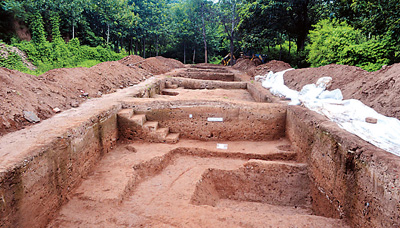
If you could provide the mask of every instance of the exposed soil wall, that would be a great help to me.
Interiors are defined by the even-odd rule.
[[[348,218],[352,227],[400,227],[400,183],[399,179],[400,169],[400,158],[373,146],[359,138],[341,129],[337,125],[318,114],[298,106],[289,106],[287,114],[287,135],[299,157],[299,161],[308,163],[312,194],[313,206],[316,212],[322,215],[337,218]]]
[[[186,89],[214,89],[218,88],[225,89],[246,89],[247,87],[247,83],[245,82],[225,82],[221,81],[201,80],[185,78],[166,78],[165,80],[166,82],[170,82]]]
[[[134,108],[136,114],[145,113],[148,121],[158,121],[161,127],[169,127],[170,132],[179,132],[182,138],[201,140],[253,140],[257,141],[278,139],[285,136],[286,106],[277,104],[262,104],[246,103],[246,105],[239,103],[210,102],[210,101],[203,102],[198,101],[194,107],[192,102],[182,102],[184,101],[171,102],[153,101],[155,102],[135,103]],[[140,131],[141,127],[139,125],[138,129],[130,129],[129,132],[134,136],[128,136],[134,139],[139,139],[142,134]],[[209,117],[222,117],[224,122],[211,122],[206,119]],[[122,126],[119,129],[129,129],[129,126]],[[128,135],[122,132],[121,135]]]
[[[118,137],[117,120],[117,114],[122,107],[121,100],[144,96],[149,97],[160,89],[161,82],[153,77],[145,83],[104,97],[100,99],[94,99],[85,103],[79,108],[67,111],[32,127],[0,137],[0,154],[2,158],[0,162],[0,227],[45,227],[63,204],[67,201],[75,189],[104,155],[115,146]],[[154,85],[151,89],[147,88],[146,83]]]
[[[223,68],[222,69],[206,70],[195,68],[188,68],[186,69],[180,69],[176,71],[169,73],[170,76],[176,77],[189,78],[193,79],[208,80],[229,81],[234,81],[236,76],[232,73]]]
[[[261,83],[259,82],[252,81],[247,83],[247,89],[254,99],[255,101],[260,102],[275,103],[279,103],[281,102],[280,98],[276,97],[277,96],[272,95],[270,91],[262,87]]]
[[[0,195],[1,199],[0,208],[0,227],[44,227],[61,206],[66,201],[72,190],[80,184],[83,178],[87,176],[89,172],[101,158],[103,154],[107,152],[115,145],[117,137],[117,128],[116,109],[98,115],[96,120],[90,121],[90,124],[85,124],[74,130],[73,134],[69,133],[59,137],[33,152],[34,156],[24,161],[10,170],[1,173],[0,180]]]
[[[269,161],[251,160],[238,170],[226,170],[212,169],[207,171],[202,175],[202,179],[197,184],[196,189],[191,199],[191,203],[197,205],[206,205],[215,206],[219,199],[227,199],[243,201],[260,202],[276,205],[303,207],[309,207],[310,201],[308,183],[307,169],[305,164],[297,164],[278,161]]]

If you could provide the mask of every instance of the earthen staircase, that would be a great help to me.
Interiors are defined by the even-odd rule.
[[[159,122],[157,121],[148,121],[146,115],[147,114],[135,114],[133,110],[131,109],[123,109],[117,114],[130,120],[134,124],[142,129],[143,133],[145,133],[147,137],[147,140],[158,143],[177,143],[179,140],[180,133],[171,133],[169,127],[160,127]]]

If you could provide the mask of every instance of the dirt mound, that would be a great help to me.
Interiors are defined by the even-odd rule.
[[[324,67],[300,69],[287,72],[284,76],[285,83],[290,88],[300,90],[304,85],[316,82],[320,77],[329,76],[333,78],[332,85],[329,89],[334,90],[332,89],[340,88],[345,99],[358,99],[370,107],[382,114],[400,119],[400,101],[398,98],[398,94],[400,94],[400,64],[395,64],[375,72],[369,72],[357,67],[331,64]]]
[[[153,57],[146,59],[141,58],[143,57],[137,56],[128,56],[119,61],[119,62],[127,66],[132,67],[137,67],[145,70],[151,73],[156,75],[165,73],[173,69],[178,68],[183,68],[184,66],[182,63],[176,60],[166,58],[158,56],[159,57]]]
[[[0,68],[0,136],[5,134],[22,128],[30,124],[24,117],[23,111],[29,111],[34,113],[41,119],[46,119],[55,114],[55,109],[66,110],[72,107],[76,107],[85,100],[101,96],[105,94],[114,92],[118,89],[134,85],[160,72],[165,72],[169,70],[183,65],[176,61],[163,58],[146,61],[150,71],[135,65],[127,66],[126,62],[142,61],[144,59],[138,56],[129,56],[120,61],[104,62],[90,68],[53,69],[38,77],[17,71],[4,68]],[[151,64],[160,64],[155,66]]]
[[[243,72],[249,73],[248,72],[256,67],[256,62],[249,60],[251,59],[240,58],[238,59],[237,59],[236,63],[233,67],[234,69],[239,70]]]
[[[270,71],[276,72],[291,68],[289,64],[282,61],[273,60],[268,62],[264,64],[261,64],[261,61],[252,61],[249,59],[239,58],[241,59],[238,59],[236,64],[233,67],[233,68],[241,71],[246,73],[250,76],[263,75],[269,72]]]
[[[252,69],[249,73],[251,76],[262,75],[263,75],[269,72],[270,71],[277,72],[282,71],[287,69],[292,68],[288,63],[281,61],[273,60],[258,66]]]
[[[182,68],[186,66],[181,62],[177,60],[168,58],[165,58],[161,56],[156,56],[158,57],[154,57],[158,60],[171,70],[177,68]]]

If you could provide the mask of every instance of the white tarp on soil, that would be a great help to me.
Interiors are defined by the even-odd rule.
[[[276,73],[270,72],[264,76],[256,76],[256,80],[261,81],[263,87],[270,89],[271,93],[277,96],[285,97],[291,100],[290,105],[297,105],[302,104],[309,109],[317,112],[327,117],[332,121],[336,122],[340,127],[354,134],[378,147],[394,154],[400,157],[400,123],[399,119],[387,117],[378,113],[358,100],[353,99],[347,100],[343,100],[342,92],[338,89],[331,91],[325,90],[333,79],[329,77],[320,78],[315,84],[311,84],[304,86],[300,92],[290,89],[284,85],[283,76],[285,72],[294,69],[291,69]],[[376,124],[366,122],[366,118],[378,119]]]

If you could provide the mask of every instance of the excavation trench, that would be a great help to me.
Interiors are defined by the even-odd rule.
[[[201,80],[177,75],[155,78],[141,84],[89,102],[81,107],[56,116],[26,131],[17,132],[0,140],[0,151],[4,158],[1,162],[0,209],[0,227],[209,227],[395,227],[399,225],[399,184],[396,178],[400,169],[398,158],[379,149],[344,131],[323,117],[301,107],[287,106],[286,102],[272,97],[256,83],[237,80],[242,77],[232,72],[234,80]],[[198,67],[185,69],[185,75],[196,74],[232,74],[227,68]],[[9,153],[19,147],[20,153]]]

